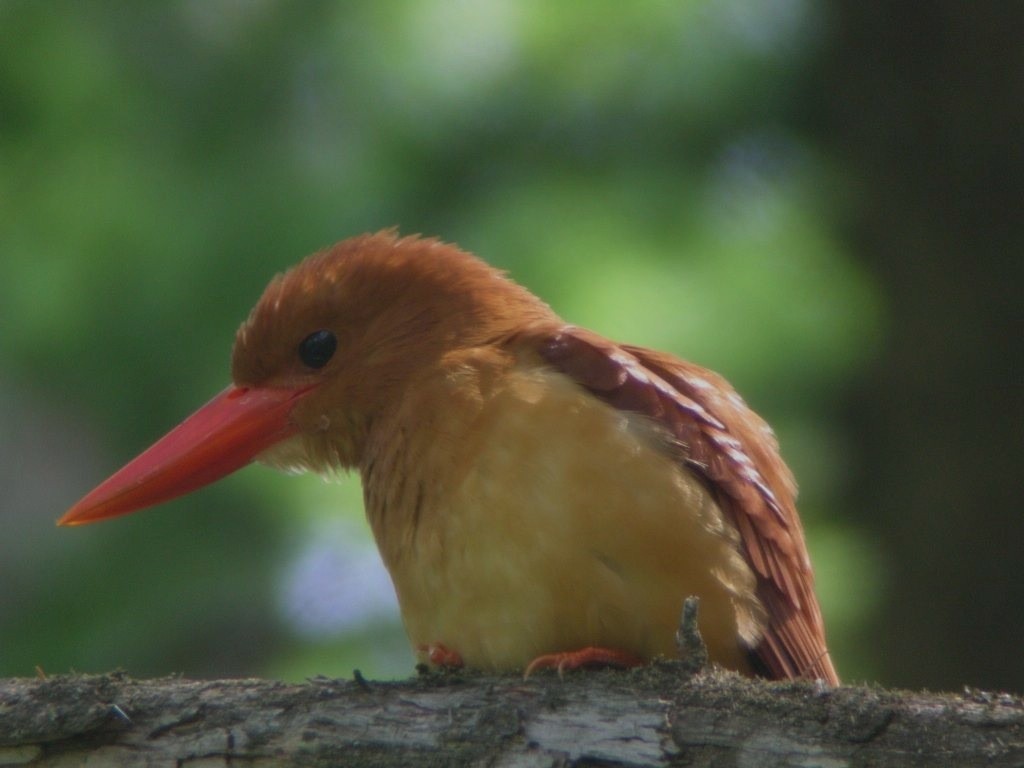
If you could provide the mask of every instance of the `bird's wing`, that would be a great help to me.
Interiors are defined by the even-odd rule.
[[[796,487],[792,474],[779,456],[777,442],[769,426],[755,414],[724,379],[712,372],[672,356],[639,347],[616,344],[591,332],[570,325],[536,339],[538,352],[545,361],[612,406],[648,416],[667,430],[675,442],[679,460],[705,482],[740,535],[744,555],[757,576],[759,597],[768,615],[761,642],[752,652],[771,678],[817,678],[835,684],[839,681],[828,654],[821,615],[813,586],[813,576],[795,503]]]

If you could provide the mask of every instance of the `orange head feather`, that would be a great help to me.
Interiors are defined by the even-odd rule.
[[[535,323],[558,320],[550,308],[535,296],[480,259],[450,244],[414,236],[401,238],[392,230],[350,238],[311,256],[271,282],[237,334],[232,360],[232,379],[238,387],[278,388],[315,387],[292,411],[291,419],[299,431],[293,439],[281,442],[259,457],[263,462],[279,467],[320,471],[358,464],[365,435],[376,414],[399,399],[404,388],[447,353],[499,340]],[[303,340],[320,330],[332,333],[338,346],[323,368],[312,369],[297,354]]]

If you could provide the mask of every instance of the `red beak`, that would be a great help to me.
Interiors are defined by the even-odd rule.
[[[178,497],[215,481],[248,464],[261,452],[298,431],[288,416],[301,397],[313,389],[248,388],[232,386],[223,391],[157,442],[81,499],[58,521],[58,525],[80,525],[126,514]]]

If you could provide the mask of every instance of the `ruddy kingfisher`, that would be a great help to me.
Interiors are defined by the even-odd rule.
[[[742,673],[839,682],[829,655],[795,496],[794,478],[780,457],[774,434],[720,375],[668,354],[616,342],[565,322],[544,302],[480,259],[450,244],[388,231],[351,238],[311,256],[271,282],[235,337],[230,386],[73,506],[58,523],[73,526],[126,514],[198,489],[256,460],[286,470],[359,470],[368,520],[396,591],[406,631],[422,662],[506,672],[603,663],[628,666],[678,654],[675,636],[685,598],[700,597],[700,627],[711,660]]]

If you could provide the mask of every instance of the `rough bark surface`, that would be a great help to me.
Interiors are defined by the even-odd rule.
[[[396,683],[317,679],[301,685],[259,680],[134,680],[122,674],[0,680],[0,766],[308,766],[366,765],[609,766],[1019,766],[1024,765],[1024,701],[1016,696],[969,691],[959,695],[899,692],[858,686],[829,689],[813,683],[764,683],[714,671],[690,676],[680,663],[662,663],[638,670],[539,675],[529,680],[466,674],[433,675]]]

